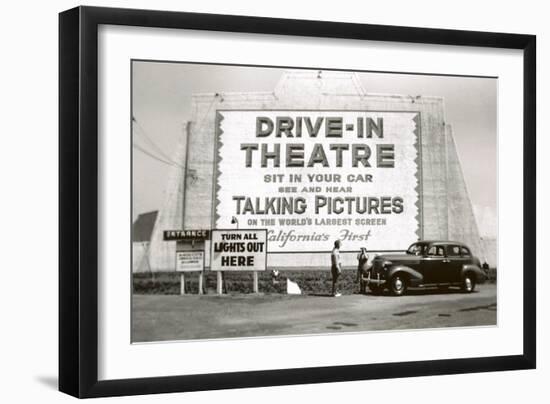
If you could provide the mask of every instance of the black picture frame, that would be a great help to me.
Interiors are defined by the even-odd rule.
[[[59,268],[59,390],[77,397],[96,397],[314,383],[525,369],[536,367],[536,124],[536,36],[528,35],[374,25],[176,12],[86,7],[78,7],[59,14]],[[518,49],[523,51],[523,143],[524,149],[523,228],[523,355],[474,358],[290,369],[98,381],[98,136],[98,28],[100,24],[317,37],[413,43]]]

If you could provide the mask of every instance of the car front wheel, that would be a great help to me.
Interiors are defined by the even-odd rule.
[[[390,289],[391,293],[395,296],[400,296],[404,294],[406,292],[407,288],[407,280],[403,275],[397,274],[392,277],[390,281]]]
[[[475,277],[470,274],[465,274],[464,279],[463,277],[462,288],[463,292],[468,293],[470,293],[474,291],[476,285],[475,278]]]

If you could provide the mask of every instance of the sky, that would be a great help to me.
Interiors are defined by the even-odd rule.
[[[208,93],[272,91],[286,69],[239,66],[205,65],[182,63],[136,62],[133,65],[132,91],[133,115],[136,121],[134,125],[133,178],[134,195],[133,206],[133,219],[140,213],[162,209],[166,180],[171,167],[161,156],[172,157],[178,143],[182,138],[184,123],[191,119],[191,95],[198,93]],[[496,237],[497,187],[497,78],[484,78],[357,72],[358,77],[366,93],[380,93],[444,97],[446,122],[451,125],[466,184],[478,225],[481,237]],[[152,157],[141,150],[153,152],[160,160]]]

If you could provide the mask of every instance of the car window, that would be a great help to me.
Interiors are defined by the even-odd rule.
[[[450,245],[447,247],[448,255],[451,256],[460,256],[461,254],[460,247],[455,245]]]
[[[470,252],[468,248],[464,247],[461,247],[461,255],[464,256],[470,256]]]
[[[428,255],[435,256],[444,256],[444,250],[443,246],[431,246],[428,251]]]
[[[423,255],[425,247],[425,244],[412,244],[407,251],[407,253],[415,255]]]

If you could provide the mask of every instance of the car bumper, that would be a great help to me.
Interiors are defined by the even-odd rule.
[[[386,280],[379,277],[379,275],[375,277],[371,277],[370,274],[366,277],[362,277],[363,282],[368,286],[369,285],[380,286],[386,284]]]

